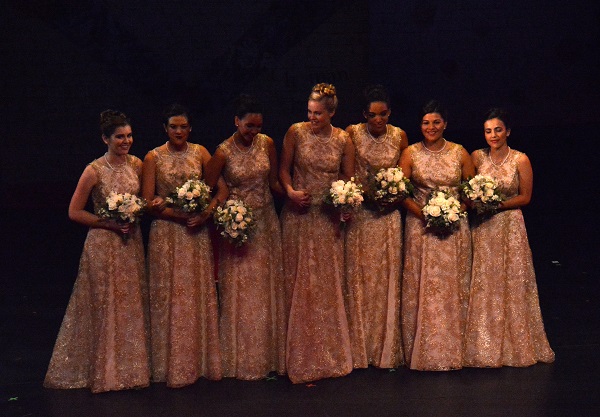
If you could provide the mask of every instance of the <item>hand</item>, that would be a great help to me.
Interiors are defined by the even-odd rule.
[[[211,215],[211,211],[207,209],[200,213],[194,214],[189,217],[188,218],[186,224],[187,228],[198,228],[202,226],[209,218]]]
[[[287,193],[287,194],[291,201],[295,204],[301,207],[307,207],[309,206],[311,201],[311,197],[309,193],[303,190],[292,190]]]
[[[130,233],[131,229],[131,224],[129,223],[121,223],[111,219],[112,220],[103,220],[101,223],[103,228],[113,231],[118,234],[122,234],[124,235]]]
[[[159,212],[161,212],[166,208],[167,204],[165,200],[161,197],[156,196],[149,204],[150,208],[150,209],[155,210]]]
[[[340,215],[340,219],[342,222],[346,222],[351,220],[352,216],[352,212],[348,211],[342,211]]]

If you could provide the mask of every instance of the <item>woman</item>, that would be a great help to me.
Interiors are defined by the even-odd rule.
[[[355,368],[365,368],[371,365],[382,368],[394,368],[403,363],[400,329],[400,288],[402,245],[402,232],[401,217],[396,205],[380,207],[374,200],[365,205],[368,209],[359,208],[348,226],[345,247],[345,259],[348,319],[352,349],[353,364]],[[391,111],[389,95],[382,86],[376,85],[365,88],[363,114],[367,122],[348,126],[347,131],[355,147],[356,174],[368,196],[373,195],[369,190],[369,177],[376,174],[379,169],[398,166],[401,153],[408,145],[407,135],[402,129],[388,124]]]
[[[144,255],[140,230],[135,224],[123,224],[98,216],[110,192],[139,194],[142,163],[137,157],[128,154],[133,141],[130,121],[124,114],[113,110],[101,112],[100,123],[103,141],[107,146],[107,152],[86,167],[77,185],[69,206],[69,218],[90,228],[85,241],[78,274],[54,349],[44,384],[48,388],[90,388],[93,393],[148,386],[150,377],[148,347],[144,301],[146,295],[144,265]],[[95,213],[86,211],[85,206],[91,194]]]
[[[344,237],[339,226],[340,215],[322,203],[333,181],[340,179],[348,180],[354,174],[354,151],[352,143],[346,132],[330,124],[337,108],[337,96],[333,85],[320,83],[314,86],[308,100],[308,122],[300,122],[291,126],[285,136],[282,151],[280,171],[280,180],[288,198],[281,214],[284,267],[289,315],[286,358],[288,375],[293,384],[329,377],[336,377],[348,374],[352,369],[352,361],[348,327],[342,291],[344,269],[343,260],[343,250]]]
[[[421,110],[421,130],[424,140],[408,147],[401,157],[401,167],[414,185],[414,198],[405,199],[404,204],[407,209],[404,243],[405,247],[402,292],[402,332],[406,363],[413,370],[444,370],[457,369],[462,366],[463,352],[463,340],[467,308],[471,260],[471,249],[470,234],[466,217],[460,219],[458,229],[449,234],[439,234],[427,227],[422,209],[426,204],[432,191],[443,186],[457,197],[461,181],[473,176],[474,169],[470,156],[462,146],[446,140],[443,135],[447,125],[447,113],[438,101],[430,101]]]
[[[499,190],[507,199],[499,204],[498,213],[478,220],[472,229],[473,247],[473,258],[472,277],[465,343],[464,366],[485,367],[515,366],[520,367],[527,366],[540,362],[554,362],[554,353],[550,347],[544,330],[538,297],[534,268],[521,208],[530,202],[533,185],[533,177],[531,163],[526,155],[509,147],[507,141],[511,131],[508,116],[505,110],[494,108],[486,114],[484,125],[485,138],[489,148],[473,151],[472,156],[477,172],[495,178],[499,184]]]
[[[206,172],[207,185],[214,186],[222,174],[229,190],[229,199],[242,200],[253,209],[255,227],[249,240],[240,248],[224,240],[221,245],[219,261],[220,333],[224,376],[248,380],[265,378],[271,371],[285,374],[285,341],[284,294],[280,228],[271,191],[283,195],[278,179],[277,157],[273,139],[260,133],[263,125],[262,106],[252,97],[244,95],[239,97],[234,121],[237,129],[233,135],[220,144],[208,165]]]
[[[164,116],[164,128],[168,136],[166,143],[150,151],[145,158],[143,168],[143,196],[150,202],[149,207],[157,217],[152,223],[149,236],[148,250],[152,351],[152,380],[158,382],[166,382],[168,387],[180,387],[194,383],[200,377],[216,380],[222,378],[221,357],[219,346],[217,301],[214,277],[214,260],[211,242],[205,222],[210,218],[213,211],[226,195],[226,190],[221,187],[206,209],[200,213],[189,213],[163,205],[167,196],[189,179],[194,178],[201,179],[211,156],[204,146],[187,142],[192,128],[188,110],[176,104],[168,108]]]

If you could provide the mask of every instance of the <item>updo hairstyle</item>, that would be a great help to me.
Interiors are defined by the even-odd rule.
[[[338,104],[338,99],[336,95],[336,88],[331,84],[323,83],[319,83],[314,86],[309,96],[308,100],[318,101],[324,103],[326,109],[331,113],[335,112],[337,108]]]
[[[496,118],[500,120],[504,123],[506,129],[509,130],[511,129],[511,122],[510,117],[508,113],[505,109],[501,108],[490,108],[485,114],[484,122],[491,120]]]
[[[378,84],[367,86],[363,91],[363,110],[368,113],[370,104],[374,102],[383,102],[387,104],[388,109],[391,109],[391,103],[389,95],[383,86]]]
[[[100,128],[102,135],[108,138],[113,134],[118,127],[130,126],[131,124],[129,118],[123,113],[119,111],[115,110],[108,109],[100,113]]]
[[[234,103],[235,109],[235,115],[240,119],[244,118],[248,114],[263,114],[263,108],[262,104],[259,100],[252,96],[247,94],[241,94],[237,98]]]

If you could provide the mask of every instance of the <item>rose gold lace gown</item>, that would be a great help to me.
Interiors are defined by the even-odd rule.
[[[409,212],[406,219],[404,247],[405,248],[402,290],[402,332],[405,351],[405,359],[410,369],[423,370],[445,370],[461,368],[463,359],[463,341],[466,318],[471,265],[471,238],[467,218],[460,219],[460,228],[447,237],[441,237],[428,231],[422,221]],[[415,201],[424,206],[431,191],[439,186],[448,186],[458,197],[458,187],[461,181],[461,146],[449,141],[441,152],[429,152],[420,142],[410,146],[413,159],[412,181],[415,188]]]
[[[332,182],[338,179],[345,143],[349,138],[345,132],[335,127],[331,141],[324,144],[312,136],[306,123],[297,123],[290,128],[296,136],[295,155],[293,167],[293,186],[295,190],[306,189],[312,197],[312,205],[307,209],[300,210],[288,202],[281,213],[284,267],[289,314],[287,345],[287,369],[290,380],[295,383],[345,375],[352,371],[352,361],[348,327],[342,290],[344,269],[344,235],[339,226],[339,215],[321,203]]]
[[[46,388],[90,388],[92,392],[100,392],[148,386],[150,376],[149,365],[146,304],[147,289],[145,283],[144,254],[140,229],[135,227],[126,242],[115,232],[99,228],[89,228],[80,261],[78,276],[59,332],[44,383]],[[95,213],[104,204],[110,192],[138,194],[140,189],[141,160],[128,154],[127,166],[112,171],[101,159],[90,163],[100,180],[91,192]]]
[[[157,219],[152,222],[148,246],[148,269],[149,273],[152,349],[152,381],[166,382],[168,386],[179,387],[191,384],[201,377],[216,380],[222,378],[221,357],[219,344],[217,303],[213,251],[208,229],[204,225],[200,230],[190,232],[186,226],[171,221]],[[199,145],[189,143],[188,151],[183,154],[172,154],[164,148],[153,149],[156,159],[156,194],[164,198],[193,176],[202,177],[202,155],[199,150]]]
[[[239,248],[221,239],[219,262],[220,330],[224,376],[249,380],[265,378],[272,370],[281,374],[285,373],[285,346],[286,322],[284,318],[284,293],[280,227],[269,185],[270,166],[267,136],[258,133],[249,151],[243,153],[230,141],[223,142],[219,147],[226,157],[223,175],[230,193],[229,198],[242,200],[252,208],[256,225],[248,242]]]
[[[473,247],[473,262],[469,309],[465,343],[464,366],[487,367],[514,366],[527,366],[540,362],[554,362],[554,353],[550,347],[544,329],[539,303],[534,268],[523,216],[520,209],[502,211],[483,221],[478,221],[472,229]],[[488,148],[475,151],[474,158],[479,173],[497,178],[501,191],[508,199],[518,194],[519,182],[517,163],[522,153],[511,149],[508,158],[500,167],[490,163]]]
[[[400,286],[402,255],[402,228],[400,212],[396,210],[383,213],[363,207],[356,210],[347,228],[345,252],[348,321],[352,348],[353,364],[355,368],[365,368],[369,365],[385,368],[394,368],[403,363],[403,354],[400,330]],[[366,185],[368,181],[368,170],[372,175],[382,168],[396,167],[400,158],[402,137],[400,128],[388,125],[386,139],[381,142],[373,140],[364,123],[351,126],[350,135],[354,143],[356,152],[356,177]]]

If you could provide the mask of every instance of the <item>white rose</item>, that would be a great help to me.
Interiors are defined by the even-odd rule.
[[[436,206],[431,206],[431,205],[426,207],[427,214],[433,217],[438,217],[441,215],[441,211],[440,207]]]
[[[448,219],[450,222],[454,222],[458,221],[460,217],[457,213],[453,212],[450,212],[448,215]]]
[[[193,193],[188,191],[188,192],[185,193],[185,199],[190,200],[192,200],[194,196],[193,197]]]
[[[235,217],[235,221],[238,222],[239,222],[243,221],[244,217],[241,213],[237,213]]]

